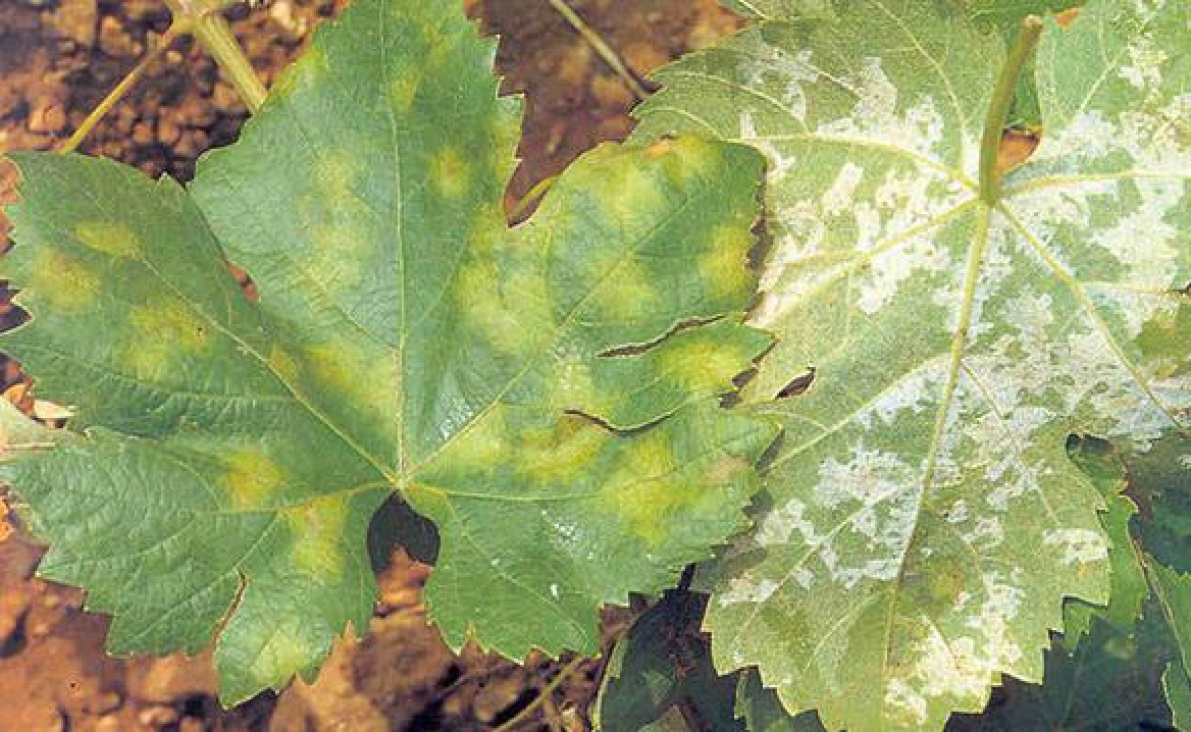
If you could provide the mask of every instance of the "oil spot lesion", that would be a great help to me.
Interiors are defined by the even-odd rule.
[[[227,470],[219,480],[219,484],[227,495],[233,509],[242,511],[263,509],[269,506],[284,486],[285,477],[281,467],[261,450],[257,448],[245,448],[231,453],[223,459]]]
[[[430,177],[435,188],[441,195],[454,199],[462,198],[470,191],[472,174],[471,167],[458,148],[452,145],[446,145],[433,156],[430,167]]]
[[[107,255],[125,259],[137,258],[143,250],[143,246],[137,234],[123,223],[97,221],[80,223],[75,227],[74,236],[77,241],[90,249]]]

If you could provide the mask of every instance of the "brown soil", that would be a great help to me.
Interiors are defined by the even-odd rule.
[[[159,730],[355,730],[488,730],[515,718],[559,671],[560,663],[535,656],[522,667],[472,650],[452,654],[426,619],[419,592],[429,569],[398,554],[381,579],[382,596],[365,640],[338,647],[315,685],[296,684],[278,696],[267,693],[231,712],[218,708],[209,657],[110,659],[102,650],[108,619],[82,611],[82,594],[32,577],[42,550],[20,530],[5,541],[3,537],[15,523],[0,500],[0,729],[24,732]],[[169,22],[161,0],[0,0],[0,151],[57,147],[151,46]],[[510,187],[511,202],[601,140],[621,140],[630,130],[633,95],[544,0],[467,0],[486,32],[502,36],[498,62],[508,92],[523,92],[528,100],[520,167]],[[118,159],[150,173],[188,179],[200,152],[232,141],[245,115],[244,107],[199,48],[180,42],[85,142],[82,151]],[[573,7],[621,53],[639,75],[737,28],[738,21],[709,0],[572,0]],[[268,81],[297,54],[315,26],[347,4],[346,0],[276,0],[259,9],[234,12],[235,28],[260,74]],[[598,659],[580,665],[517,729],[583,730],[589,728],[588,712],[601,668]],[[30,412],[49,408],[34,401],[16,364],[0,360],[0,385],[4,395]],[[625,612],[610,611],[605,619],[610,638],[624,625]],[[16,316],[5,296],[0,298],[0,324],[12,325]],[[8,182],[0,169],[0,205]],[[0,248],[6,229],[0,214]]]

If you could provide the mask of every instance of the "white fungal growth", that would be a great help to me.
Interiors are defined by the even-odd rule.
[[[1106,560],[1108,555],[1108,546],[1106,540],[1098,533],[1090,530],[1080,529],[1051,529],[1044,534],[1043,544],[1048,547],[1057,547],[1061,553],[1061,561],[1066,565],[1084,564]]]
[[[722,607],[744,603],[754,604],[764,602],[772,596],[778,588],[778,584],[772,580],[766,579],[757,580],[746,576],[733,578],[729,583],[728,589],[717,594],[717,602]]]

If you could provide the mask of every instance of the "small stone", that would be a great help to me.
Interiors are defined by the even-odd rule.
[[[48,134],[56,134],[65,129],[67,118],[63,106],[52,99],[42,98],[37,101],[30,112],[28,124],[29,129],[34,132]]]
[[[179,717],[178,711],[172,707],[166,706],[153,706],[145,709],[140,712],[137,717],[137,721],[146,727],[161,728],[173,724],[178,721]]]
[[[159,119],[157,133],[157,140],[162,144],[166,146],[172,146],[177,142],[181,135],[181,129],[174,118],[168,116],[164,116]]]
[[[117,58],[124,58],[138,55],[139,51],[138,45],[125,30],[117,18],[110,16],[105,16],[100,24],[99,39],[99,47],[106,55]]]
[[[214,669],[209,654],[192,658],[177,654],[157,659],[147,659],[130,668],[127,687],[129,695],[137,700],[154,704],[171,704],[181,698],[203,695],[214,695],[217,685]]]
[[[61,0],[59,7],[53,14],[53,24],[63,37],[72,41],[82,48],[91,48],[95,44],[99,17],[99,12],[97,0]]]
[[[154,133],[151,125],[147,122],[139,122],[134,126],[132,136],[132,141],[137,145],[143,146],[151,144],[154,139]]]
[[[105,715],[116,710],[122,704],[122,699],[119,694],[112,692],[102,692],[97,694],[88,696],[83,699],[81,706],[82,711],[93,715],[100,716]]]

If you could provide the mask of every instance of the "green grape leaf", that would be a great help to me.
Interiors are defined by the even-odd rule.
[[[1058,644],[1072,653],[1085,636],[1091,632],[1093,620],[1098,618],[1110,624],[1117,632],[1128,633],[1135,627],[1141,616],[1149,590],[1140,557],[1131,532],[1131,522],[1139,511],[1133,501],[1122,493],[1127,485],[1126,470],[1119,456],[1109,443],[1080,436],[1069,441],[1073,458],[1090,478],[1104,499],[1107,509],[1100,518],[1109,541],[1110,585],[1108,607],[1099,607],[1077,599],[1069,599],[1064,607],[1063,635]],[[1157,451],[1156,445],[1149,454]]]
[[[338,633],[365,630],[377,593],[366,546],[370,517],[393,492],[436,525],[441,544],[426,596],[432,615],[455,648],[470,639],[517,659],[532,649],[598,651],[597,606],[670,586],[682,568],[746,525],[742,508],[755,488],[754,463],[777,429],[759,417],[719,409],[718,400],[772,340],[740,322],[757,284],[748,267],[763,159],[752,149],[684,137],[643,148],[603,146],[564,173],[530,222],[509,230],[502,214],[502,196],[515,160],[519,103],[498,97],[491,40],[482,40],[455,0],[357,0],[283,77],[235,146],[207,155],[189,192],[169,179],[153,182],[117,163],[71,155],[15,154],[22,199],[9,210],[16,247],[2,264],[32,319],[2,340],[36,379],[38,392],[74,408],[79,416],[51,449],[5,465],[3,473],[27,504],[36,532],[52,544],[39,570],[47,578],[87,588],[89,608],[113,615],[109,645],[115,653],[214,650],[226,704],[315,672]],[[260,301],[247,299],[225,267],[229,259],[251,272]]]
[[[1049,18],[1037,54],[1038,86],[1046,133],[1035,156],[1008,176],[1001,196],[979,190],[979,146],[1005,44],[951,3],[906,2],[837,3],[838,22],[765,20],[656,74],[665,89],[641,107],[637,140],[690,129],[753,145],[769,157],[767,205],[773,243],[762,285],[765,295],[749,321],[777,332],[779,341],[742,398],[746,409],[781,420],[785,430],[756,506],[758,525],[701,576],[713,592],[707,623],[720,672],[753,664],[791,712],[817,708],[828,730],[939,729],[952,711],[978,712],[1003,674],[1040,682],[1050,630],[1060,628],[1065,597],[1105,604],[1109,587],[1108,540],[1096,514],[1105,501],[1065,452],[1070,433],[1110,439],[1126,459],[1165,435],[1191,428],[1186,286],[1191,280],[1191,231],[1188,3],[1091,3],[1068,29]]]
[[[651,725],[670,724],[663,729],[690,730],[678,705],[685,704],[689,715],[695,715],[701,726],[694,728],[728,732],[742,729],[734,714],[735,679],[718,677],[711,664],[709,648],[698,630],[706,602],[706,596],[687,592],[671,591],[637,619],[616,645],[608,659],[595,710],[596,728],[609,732],[646,729]]]
[[[763,686],[759,674],[753,669],[743,669],[738,675],[736,710],[738,717],[744,721],[748,732],[823,732],[823,727],[814,711],[805,711],[793,717],[788,714],[774,691]]]
[[[1007,679],[982,715],[955,715],[947,727],[947,732],[1014,732],[1030,730],[1059,732],[1069,730],[1157,730],[1167,728],[1171,716],[1163,696],[1162,679],[1169,655],[1164,638],[1148,625],[1124,633],[1098,619],[1073,653],[1057,646],[1046,655],[1046,683],[1039,685]]]

